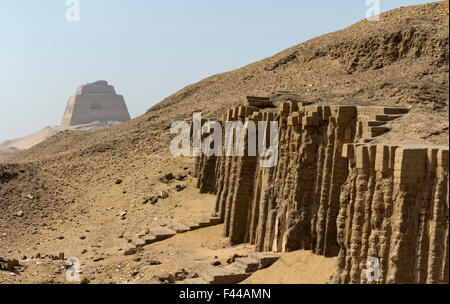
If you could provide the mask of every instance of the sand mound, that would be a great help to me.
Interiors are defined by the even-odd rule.
[[[323,284],[328,282],[330,278],[336,270],[338,261],[337,257],[331,258],[326,258],[322,256],[318,256],[309,251],[296,251],[294,252],[284,253],[278,261],[268,268],[257,272],[242,283],[245,284]]]

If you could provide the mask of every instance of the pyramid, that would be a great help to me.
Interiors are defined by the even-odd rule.
[[[117,95],[113,86],[109,85],[107,81],[102,80],[87,84],[79,87],[76,92],[75,96],[70,97],[68,101],[64,115],[62,120],[61,127],[66,128],[76,125],[87,124],[97,121],[117,121],[124,122],[131,119],[126,105],[123,96]]]

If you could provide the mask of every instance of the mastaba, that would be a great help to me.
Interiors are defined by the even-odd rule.
[[[75,96],[70,97],[62,120],[61,127],[68,127],[76,125],[87,124],[97,121],[117,121],[124,122],[131,119],[125,102],[123,96],[117,95],[113,86],[109,85],[107,81],[97,81],[79,87],[76,92]]]

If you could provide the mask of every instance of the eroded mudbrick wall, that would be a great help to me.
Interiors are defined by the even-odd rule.
[[[340,246],[339,261],[339,269],[334,278],[338,283],[366,283],[366,262],[368,257],[375,257],[379,259],[381,283],[435,283],[448,282],[448,245],[449,185],[448,181],[449,159],[448,148],[409,148],[380,145],[356,145],[347,145],[343,154],[348,160],[349,174],[341,192],[338,222],[338,242]]]
[[[406,108],[310,105],[293,99],[276,104],[265,98],[249,97],[246,106],[233,107],[221,121],[279,121],[278,161],[274,167],[266,168],[260,167],[260,156],[201,156],[196,158],[195,171],[200,192],[217,194],[216,210],[224,224],[224,233],[233,244],[246,242],[255,244],[258,251],[291,251],[300,249],[311,250],[318,255],[333,256],[339,255],[339,268],[332,280],[341,283],[364,283],[367,257],[378,258],[381,270],[380,281],[385,282],[435,282],[448,281],[448,148],[410,149],[400,147],[369,145],[373,138],[390,130],[384,124],[408,112]],[[246,132],[245,141],[247,150],[248,136]]]

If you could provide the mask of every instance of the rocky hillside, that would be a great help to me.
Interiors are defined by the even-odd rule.
[[[78,143],[74,150],[91,150],[100,144],[112,146],[123,153],[127,150],[138,150],[144,152],[156,151],[167,146],[167,131],[172,121],[190,118],[193,112],[201,111],[205,117],[220,117],[226,109],[242,102],[247,95],[269,95],[280,90],[296,91],[307,100],[318,102],[365,105],[414,105],[412,113],[406,120],[411,123],[411,118],[418,122],[415,128],[401,128],[394,131],[404,131],[413,142],[448,144],[449,42],[449,1],[441,1],[424,5],[399,8],[382,14],[379,22],[362,21],[345,29],[316,38],[288,49],[280,53],[237,70],[213,76],[191,85],[168,97],[137,119],[117,127],[76,138]],[[65,133],[36,148],[8,159],[14,162],[35,159],[72,149],[65,144],[71,141],[71,135]]]

